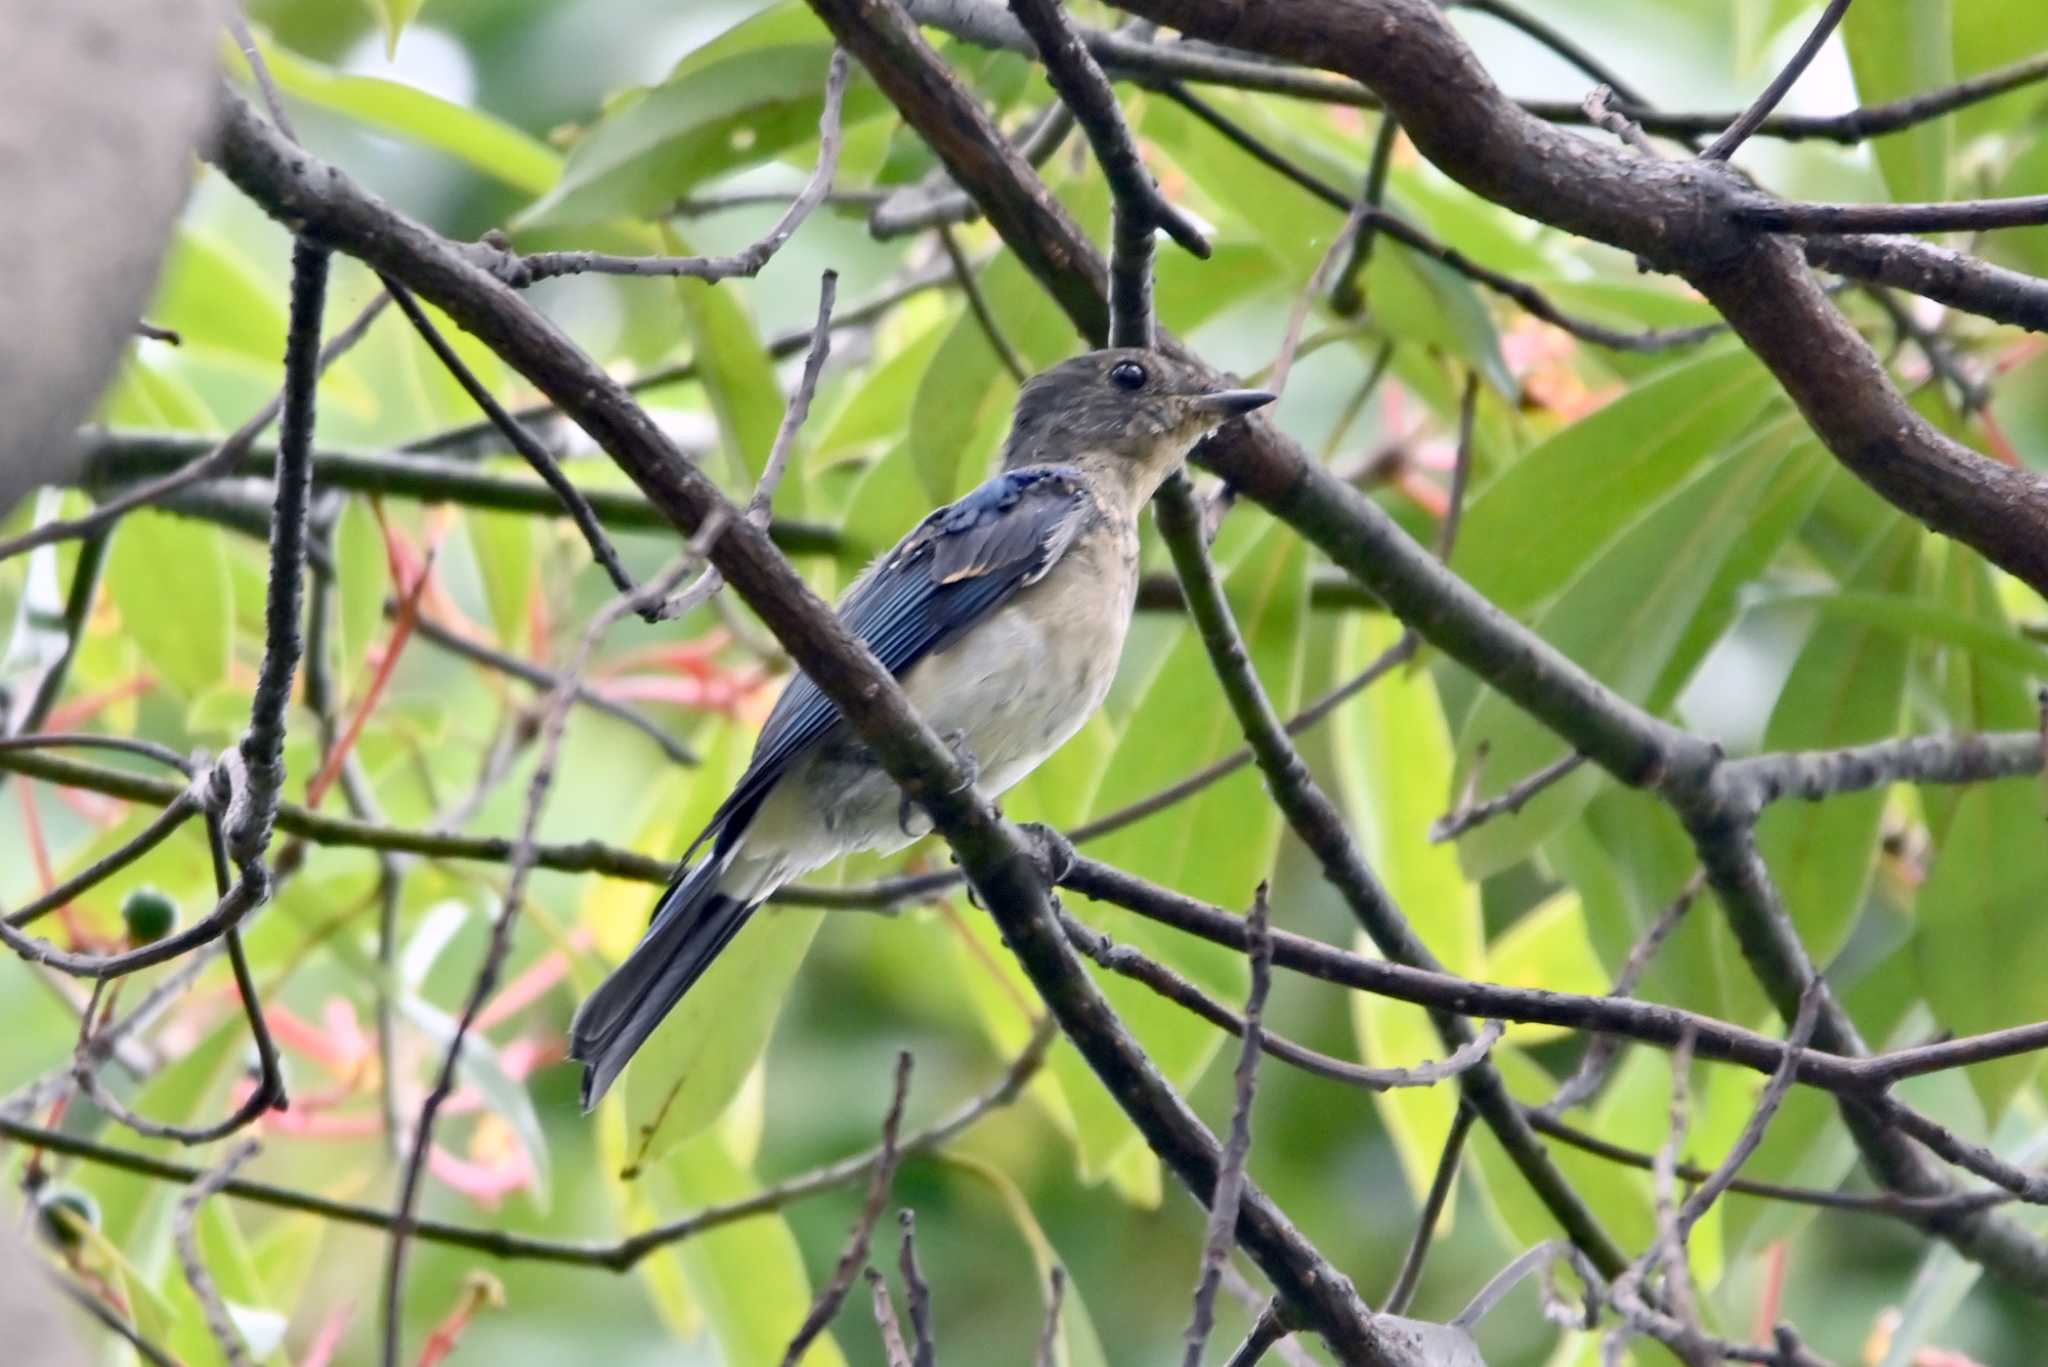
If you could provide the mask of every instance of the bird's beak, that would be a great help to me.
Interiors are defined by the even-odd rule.
[[[1190,406],[1194,412],[1217,415],[1221,419],[1229,419],[1244,415],[1274,402],[1277,396],[1269,391],[1253,389],[1227,389],[1200,395],[1192,400]]]

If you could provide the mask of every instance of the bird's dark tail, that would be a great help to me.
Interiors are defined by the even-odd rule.
[[[585,1113],[595,1108],[629,1060],[740,929],[758,903],[758,896],[734,897],[721,890],[729,860],[708,856],[671,886],[657,907],[648,932],[632,952],[580,1006],[570,1028],[570,1058],[585,1064],[581,1098]]]

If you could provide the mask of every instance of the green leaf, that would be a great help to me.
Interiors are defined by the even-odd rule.
[[[1740,346],[1717,346],[1704,355],[1676,364],[1548,439],[1479,490],[1468,508],[1453,564],[1475,587],[1508,612],[1524,612],[1564,587],[1622,533],[1755,421],[1776,394],[1766,374]]]
[[[1976,3],[1955,7],[1953,36],[1956,78],[1970,77],[2048,52],[2048,6],[2007,7]],[[2004,95],[1969,106],[1952,116],[1961,140],[2024,126],[2040,107],[2039,85],[2026,85]]]
[[[1512,399],[1520,387],[1507,368],[1490,311],[1470,279],[1429,257],[1403,250],[1375,251],[1364,275],[1364,286],[1376,328],[1397,341],[1417,343],[1456,356],[1478,370],[1497,393]]]
[[[404,30],[416,16],[423,5],[424,0],[366,0],[370,8],[377,18],[385,34],[387,56],[395,56],[399,40]]]
[[[2029,675],[2048,669],[2048,660],[2039,661],[2033,671],[2018,668],[2003,659],[1989,658],[1961,644],[1936,643],[1930,671],[1940,700],[1939,729],[1960,733],[2026,730],[2039,722]],[[1943,559],[1939,596],[1943,607],[1960,619],[1982,623],[2002,639],[2013,636],[1991,571],[1977,552],[1951,541]],[[1918,794],[1931,836],[1937,846],[1944,836],[1963,788],[1931,784]]]
[[[1283,826],[1256,771],[1248,766],[1166,812],[1105,837],[1091,846],[1091,855],[1196,897],[1232,908],[1248,907],[1257,883],[1271,875]],[[1135,707],[1120,723],[1120,738],[1094,798],[1093,812],[1107,813],[1151,794],[1238,747],[1243,735],[1211,672],[1206,649],[1193,630],[1175,623],[1172,644]],[[1234,613],[1273,704],[1283,715],[1294,710],[1302,684],[1308,559],[1303,541],[1283,524],[1272,523],[1239,549],[1224,582]],[[1103,977],[1101,988],[1165,1075],[1183,1087],[1198,1077],[1222,1042],[1221,1034],[1145,988],[1120,978]],[[1241,1000],[1246,984],[1243,958],[1106,905],[1087,903],[1085,917],[1113,938],[1163,960],[1225,1000]],[[1097,1177],[1137,1133],[1076,1053],[1063,1047],[1051,1063],[1075,1115],[1084,1177]]]
[[[1765,750],[1832,749],[1888,738],[1897,733],[1904,697],[1911,641],[1899,634],[1848,619],[1823,619],[1801,650],[1770,717],[1764,739]],[[1776,877],[1786,906],[1812,955],[1825,963],[1840,948],[1862,904],[1876,859],[1885,794],[1880,791],[1837,795],[1824,802],[1781,801],[1762,814],[1757,833],[1763,855]],[[1922,535],[1918,525],[1901,518],[1877,540],[1849,582],[1859,591],[1910,594],[1917,576]]]
[[[1775,423],[1711,466],[1604,549],[1532,623],[1540,634],[1624,697],[1659,711],[1670,698],[1653,696],[1653,689],[1683,684],[1666,677],[1666,667],[1686,637],[1688,624],[1705,605],[1722,566],[1743,543],[1753,513],[1786,481],[1804,478],[1804,469],[1784,461],[1794,435],[1787,422]],[[1459,737],[1461,792],[1485,747],[1484,793],[1496,792],[1564,757],[1568,746],[1552,730],[1496,692],[1488,691],[1474,707]],[[1480,879],[1512,864],[1576,813],[1603,781],[1597,770],[1587,766],[1537,796],[1513,818],[1483,824],[1458,841],[1468,875]]]
[[[1669,806],[1651,794],[1613,787],[1598,796],[1542,848],[1545,861],[1580,895],[1587,933],[1610,980],[1619,972],[1634,947],[1669,907],[1697,866],[1697,853]],[[1646,970],[1638,995],[1733,1020],[1749,1020],[1768,1006],[1746,967],[1726,921],[1710,903],[1696,903]]]
[[[1916,636],[1965,650],[1981,660],[2033,675],[2048,675],[2048,647],[1983,620],[1972,620],[1931,601],[1915,597],[1850,591],[1833,594],[1789,594],[1761,600],[1756,611],[1816,610],[1823,617],[1861,623],[1906,637]]]
[[[1770,75],[1762,66],[1772,44],[1790,22],[1810,10],[1807,0],[1735,0],[1734,7],[1736,42],[1736,73],[1743,76]]]
[[[1027,1197],[1008,1173],[991,1163],[949,1151],[942,1155],[949,1164],[981,1180],[997,1195],[1005,1211],[1028,1246],[1037,1272],[1041,1294],[1049,1295],[1050,1274],[1063,1263],[1032,1210]],[[1078,1286],[1071,1277],[1067,1280],[1053,1360],[1056,1367],[1106,1367],[1107,1359]]]
[[[1903,0],[1899,2],[1849,6],[1841,31],[1861,102],[1876,103],[1927,92],[1954,83],[1953,8],[1949,0]],[[1935,119],[1875,140],[1875,154],[1893,199],[1904,201],[1935,201],[1946,199],[1954,129],[1948,119]]]
[[[506,1072],[493,1044],[474,1029],[466,1037],[457,1070],[460,1081],[476,1088],[491,1111],[500,1116],[515,1132],[531,1164],[535,1180],[534,1201],[544,1209],[548,1203],[550,1186],[550,1149],[526,1086]],[[454,1018],[410,991],[395,995],[401,1014],[431,1039],[436,1055],[443,1055],[454,1039],[458,1023]]]
[[[1969,788],[1957,803],[1948,830],[1917,898],[1919,925],[1916,946],[1922,988],[1943,1030],[1968,1035],[2018,1025],[2048,1016],[2048,925],[2040,914],[2041,889],[2048,886],[2048,842],[2042,839],[2040,785],[2026,781],[2006,781]],[[2029,1054],[1968,1067],[1966,1076],[1994,1119],[2040,1069],[2040,1056]]]
[[[1558,891],[1520,916],[1487,948],[1483,976],[1493,983],[1559,992],[1599,995],[1607,991],[1612,978],[1594,950],[1589,936],[1583,900],[1575,891]],[[1568,1028],[1524,1022],[1509,1025],[1505,1038],[1525,1047],[1570,1035]]]
[[[485,591],[499,646],[517,653],[528,632],[530,604],[539,579],[534,519],[524,514],[471,510],[465,520],[472,551]]]
[[[1429,841],[1430,824],[1448,805],[1455,749],[1430,670],[1410,665],[1384,677],[1333,717],[1333,744],[1341,790],[1353,826],[1360,832],[1368,859],[1421,938],[1449,972],[1476,977],[1485,958],[1485,934],[1478,887],[1462,875],[1454,846]],[[1459,1100],[1450,1088],[1399,1088],[1374,1094],[1413,1192],[1426,1191]],[[1446,1052],[1425,1009],[1372,994],[1351,994],[1354,1024],[1366,1060],[1375,1067],[1408,1066]],[[1399,638],[1400,625],[1384,615],[1351,614],[1340,632],[1337,676],[1354,676]],[[1376,952],[1361,934],[1362,952]]]
[[[232,619],[229,576],[221,542],[224,533],[208,525],[144,509],[126,518],[115,533],[106,571],[106,584],[119,610],[124,631],[137,644],[154,676],[186,698],[194,697],[227,677]]]
[[[913,464],[932,502],[949,502],[992,474],[995,454],[1007,433],[1018,386],[999,359],[980,321],[963,307],[920,381],[912,408],[908,436]],[[1005,252],[981,272],[980,285],[1005,336],[1027,367],[1040,368],[1072,353],[1073,328],[1050,295],[1036,284],[1014,253]]]
[[[279,86],[287,93],[376,130],[444,152],[526,195],[541,195],[554,185],[562,173],[562,160],[548,145],[481,111],[449,101],[412,86],[379,78],[343,74],[259,36],[260,51]],[[234,43],[223,47],[227,68],[242,80],[250,79],[246,60]],[[418,0],[378,0],[382,3],[417,9]]]
[[[259,361],[274,372],[284,348],[286,318],[276,286],[227,238],[203,225],[184,225],[175,237],[151,310],[152,319],[176,328],[181,334],[181,355],[186,348],[215,346]]]
[[[743,167],[763,163],[816,139],[832,44],[815,40],[752,49],[684,71],[614,107],[573,149],[555,187],[514,222],[520,229],[654,215],[698,186]],[[847,128],[883,113],[887,102],[863,75],[850,79],[841,112]]]
[[[784,410],[784,397],[772,363],[742,298],[736,291],[706,281],[679,279],[677,287],[702,382],[717,418],[723,445],[734,472],[746,480],[746,496],[765,469]],[[687,255],[691,246],[671,227],[661,229],[664,252]],[[783,513],[792,511],[786,501],[778,500]]]
[[[760,910],[643,1046],[626,1076],[624,1094],[629,1133],[628,1167],[647,1168],[707,1126],[727,1108],[766,1047],[777,1015],[823,915],[818,912],[770,905]],[[750,739],[734,727],[717,728],[697,770],[669,770],[639,827],[634,847],[670,853],[699,830],[745,765]],[[629,889],[636,930],[645,924],[650,890]]]
[[[718,1347],[718,1360],[736,1363],[779,1363],[790,1339],[810,1308],[812,1293],[801,1249],[781,1214],[771,1213],[719,1226],[681,1243],[675,1250]],[[668,1209],[699,1209],[757,1193],[761,1185],[730,1156],[716,1131],[705,1131],[677,1149],[652,1173],[669,1193]],[[844,1367],[845,1358],[829,1333],[821,1335],[800,1360],[804,1367]]]
[[[382,535],[366,499],[351,497],[341,513],[332,537],[336,572],[334,627],[335,652],[331,667],[337,688],[345,693],[357,684],[372,642],[383,635],[383,604],[390,591],[388,561]]]
[[[101,401],[101,419],[107,426],[167,429],[217,434],[221,431],[220,423],[199,391],[174,367],[160,364],[138,353],[132,352]]]

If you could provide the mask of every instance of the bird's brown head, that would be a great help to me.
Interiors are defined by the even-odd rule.
[[[1264,391],[1226,387],[1199,368],[1156,351],[1124,348],[1094,351],[1055,365],[1028,380],[1018,396],[1012,428],[1003,452],[1003,469],[1046,463],[1072,464],[1130,495],[1134,505],[1148,498],[1206,433],[1226,421],[1270,403],[1275,396]]]

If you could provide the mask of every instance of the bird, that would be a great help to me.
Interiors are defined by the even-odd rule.
[[[1112,683],[1133,611],[1139,576],[1139,513],[1202,438],[1221,424],[1274,401],[1267,391],[1219,385],[1200,367],[1150,348],[1115,348],[1089,352],[1044,369],[1021,385],[997,473],[963,497],[930,513],[850,585],[836,612],[900,683],[911,703],[958,753],[979,794],[992,802],[1056,751],[1100,706]],[[570,1059],[583,1064],[582,1106],[592,1111],[642,1044],[777,887],[853,851],[893,853],[931,829],[814,682],[798,672],[765,720],[748,767],[683,857],[640,942],[580,1006],[570,1026]]]

